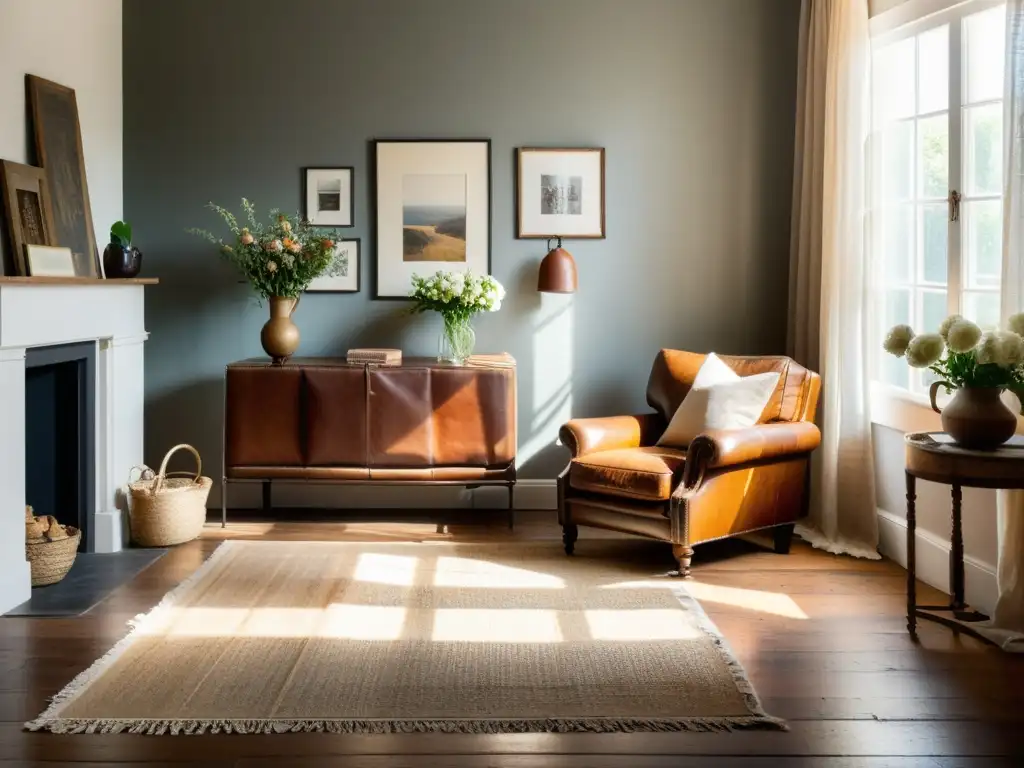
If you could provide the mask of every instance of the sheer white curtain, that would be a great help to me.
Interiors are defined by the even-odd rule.
[[[1024,310],[1024,0],[1010,0],[1007,4],[1007,28],[1004,97],[1004,141],[1006,148],[1004,167],[1004,223],[1001,310],[1004,322],[1011,314]],[[997,497],[998,560],[997,575],[999,597],[989,628],[982,631],[1006,650],[1024,653],[1024,491],[999,491]]]
[[[867,312],[870,285],[864,234],[866,153],[870,124],[870,44],[867,0],[803,0],[800,36],[794,191],[791,245],[788,354],[822,375],[822,397],[819,421],[823,442],[812,463],[812,497],[809,523],[798,528],[798,533],[817,547],[833,552],[877,559],[877,529],[868,391]]]

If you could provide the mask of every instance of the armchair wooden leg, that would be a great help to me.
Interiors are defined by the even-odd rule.
[[[562,526],[563,532],[563,543],[565,551],[567,555],[572,555],[574,552],[575,543],[578,537],[578,527],[574,524],[567,524]]]
[[[689,545],[681,544],[673,544],[673,554],[679,565],[679,570],[672,573],[673,576],[684,578],[690,578],[691,574],[691,562],[693,553],[693,549]]]
[[[789,554],[795,523],[773,527],[774,551],[779,554]]]

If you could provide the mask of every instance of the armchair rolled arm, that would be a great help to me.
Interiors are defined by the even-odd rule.
[[[699,435],[693,440],[688,448],[684,474],[684,481],[677,490],[678,494],[683,495],[697,491],[707,471],[752,463],[793,458],[808,454],[819,446],[821,437],[818,427],[811,422],[780,422],[756,425],[748,428],[728,430],[710,430]]]
[[[664,426],[660,415],[656,413],[635,415],[572,419],[559,429],[559,440],[571,450],[573,458],[600,451],[638,447],[651,444],[656,440]]]

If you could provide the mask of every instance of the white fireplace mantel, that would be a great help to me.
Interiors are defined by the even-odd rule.
[[[88,341],[96,343],[95,462],[95,551],[114,552],[122,549],[125,533],[123,501],[117,491],[127,480],[130,467],[142,463],[143,449],[144,360],[143,345],[148,336],[144,323],[144,290],[156,280],[72,280],[0,277],[0,615],[30,597],[30,572],[24,548],[25,472],[25,365],[27,348]]]

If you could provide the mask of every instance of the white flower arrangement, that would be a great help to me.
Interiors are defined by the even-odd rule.
[[[500,282],[490,275],[478,276],[470,272],[440,271],[426,277],[413,275],[410,295],[416,303],[412,312],[436,311],[442,314],[447,320],[448,316],[467,319],[478,312],[492,312],[500,310],[506,292]]]
[[[1018,313],[1009,318],[1006,329],[997,329],[983,332],[979,326],[959,315],[951,315],[943,321],[938,332],[916,335],[908,325],[898,325],[890,329],[883,343],[884,350],[897,357],[905,357],[911,367],[931,370],[940,377],[940,382],[948,391],[965,387],[990,387],[1019,390],[1024,384],[1024,313]]]

